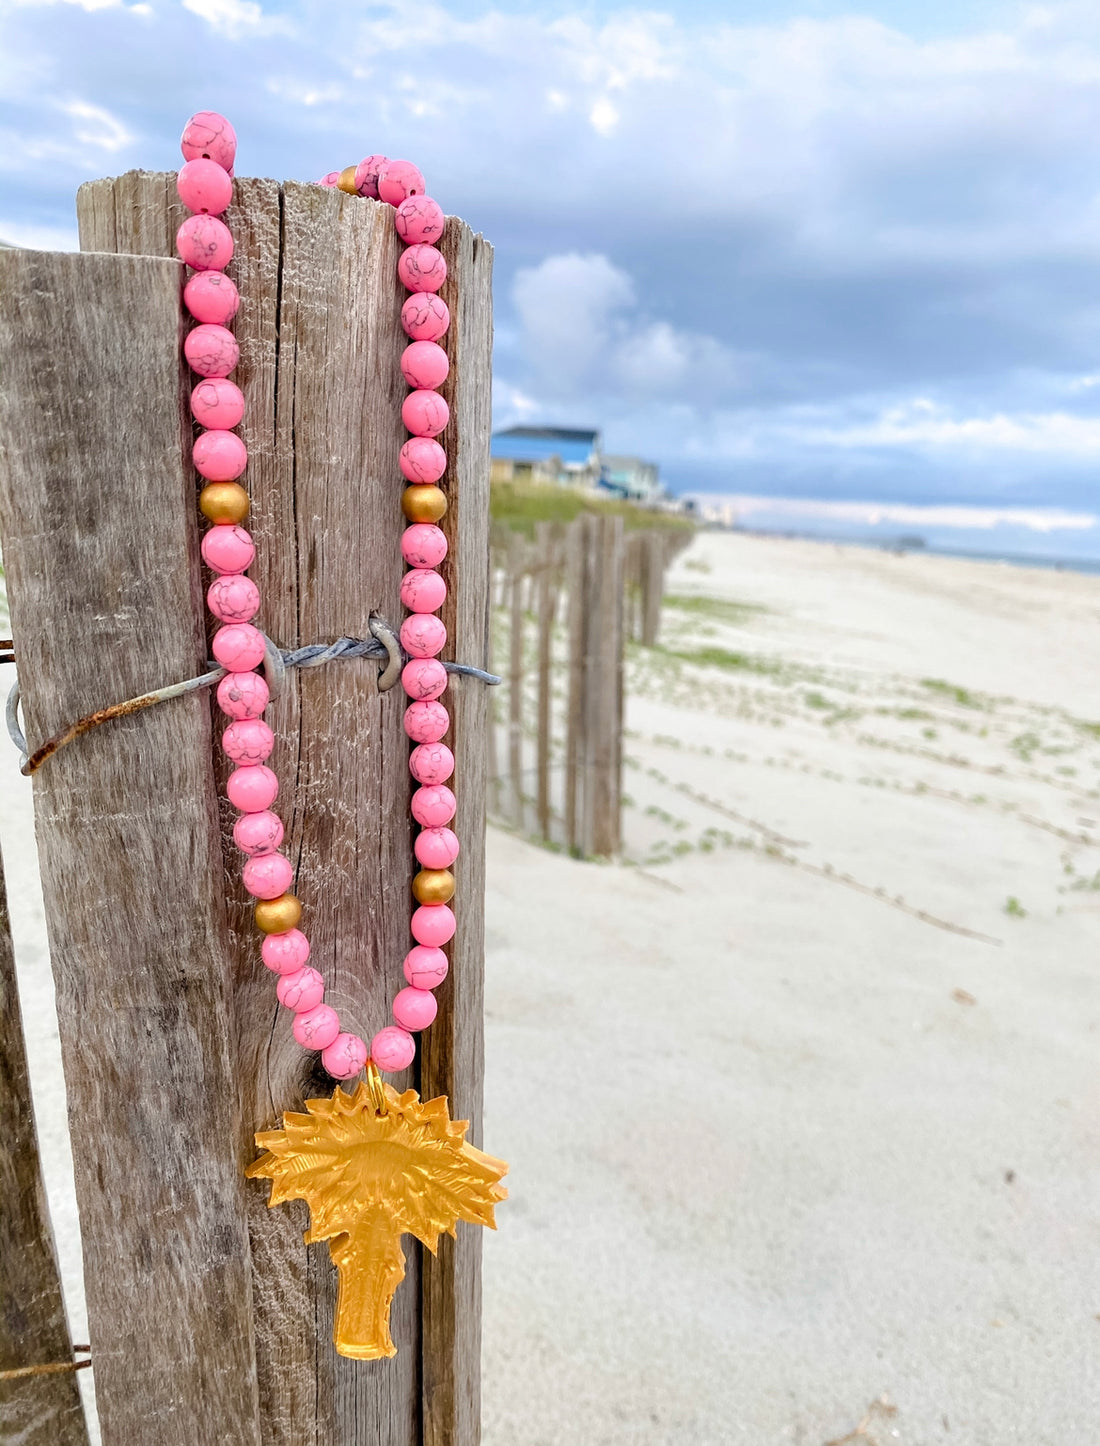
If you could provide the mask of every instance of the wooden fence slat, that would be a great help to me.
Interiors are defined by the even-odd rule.
[[[213,784],[209,701],[196,695],[103,727],[52,758],[35,777],[36,822],[68,1096],[99,1414],[105,1446],[144,1440],[178,1446],[209,1440],[259,1443],[250,1269],[239,1162],[240,1119],[230,1042],[229,959]],[[28,737],[38,743],[79,714],[197,671],[204,659],[193,482],[181,450],[179,262],[152,258],[38,253],[0,251],[0,345],[5,383],[0,394],[0,519]]]
[[[73,1355],[39,1160],[2,865],[0,860],[0,1371],[70,1361]],[[87,1446],[88,1435],[75,1372],[62,1372],[0,1382],[0,1441],[28,1446]]]
[[[538,832],[543,839],[550,838],[550,772],[552,661],[553,630],[557,593],[555,582],[555,554],[556,530],[552,523],[538,523],[536,537],[537,573],[536,754],[536,807]]]
[[[578,856],[611,856],[621,849],[623,686],[625,640],[656,646],[667,567],[691,538],[690,531],[659,528],[624,533],[623,518],[583,512],[568,525],[538,523],[534,545],[525,547],[518,534],[501,527],[493,532],[497,576],[501,581],[498,611],[509,599],[512,642],[509,655],[509,767],[510,824],[519,829],[526,819],[519,799],[521,788],[522,706],[526,665],[521,644],[523,592],[536,616],[534,683],[536,723],[536,824],[541,839],[554,842],[551,797],[553,732],[554,634],[560,589],[566,589],[566,696],[562,774],[564,844]],[[499,779],[494,796],[499,811]]]
[[[622,593],[623,526],[621,517],[596,517],[591,536],[586,658],[591,718],[586,786],[589,799],[587,852],[604,858],[618,853],[621,841],[621,746],[623,722],[623,624]]]
[[[525,548],[521,536],[514,534],[508,555],[510,581],[509,694],[508,746],[511,814],[513,827],[521,831],[524,821],[523,759],[523,687],[525,615],[523,605]]]
[[[582,515],[571,523],[566,535],[567,640],[566,721],[564,768],[563,775],[565,843],[570,854],[581,852],[581,802],[578,795],[584,720],[584,591],[586,531],[587,518]]]

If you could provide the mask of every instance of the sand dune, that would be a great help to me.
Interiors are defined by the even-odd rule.
[[[490,836],[487,1141],[512,1161],[512,1201],[486,1251],[486,1443],[511,1443],[891,1443],[907,1446],[1051,1446],[1094,1441],[1100,1393],[1100,1055],[1097,943],[1100,938],[1100,678],[1091,666],[1100,636],[1100,579],[796,542],[708,534],[677,565],[659,653],[634,656],[630,691],[625,865],[579,864],[495,833]],[[709,649],[709,665],[678,657]]]

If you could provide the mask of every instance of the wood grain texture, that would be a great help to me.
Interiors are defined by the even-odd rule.
[[[449,269],[442,293],[453,318],[446,343],[452,370],[445,388],[452,421],[440,439],[450,459],[445,483],[450,507],[442,523],[450,548],[443,570],[450,590],[442,614],[448,630],[446,657],[485,668],[489,666],[489,490],[491,419],[492,246],[451,216],[440,245]],[[477,680],[452,676],[444,699],[452,719],[448,741],[456,756],[454,789],[459,803],[454,826],[463,849],[456,866],[456,934],[449,947],[451,970],[439,992],[438,1018],[422,1037],[420,1085],[423,1096],[448,1095],[454,1117],[470,1120],[470,1142],[482,1146],[485,815],[489,689]],[[459,1222],[456,1238],[442,1237],[436,1258],[423,1251],[422,1276],[423,1363],[422,1427],[424,1446],[475,1446],[480,1439],[481,1228]]]
[[[508,737],[509,777],[513,828],[522,830],[525,816],[523,755],[524,723],[524,689],[526,616],[523,604],[523,596],[526,577],[523,563],[526,549],[521,538],[514,536],[509,556],[510,592],[509,602]]]
[[[399,624],[402,403],[399,250],[389,207],[316,187],[241,179],[225,218],[237,242],[230,271],[243,296],[234,329],[242,349],[235,379],[246,394],[245,440],[257,561],[251,572],[264,598],[259,623],[284,647],[365,632],[372,610]],[[330,1341],[336,1279],[325,1246],[304,1247],[305,1205],[266,1210],[267,1186],[252,1183],[246,1197],[252,1250],[256,1345],[264,1441],[286,1446],[400,1446],[417,1441],[475,1443],[479,1434],[480,1262],[478,1233],[463,1224],[421,1277],[420,1249],[407,1238],[408,1274],[395,1300],[390,1328],[400,1353],[394,1362],[355,1363],[336,1356]],[[356,660],[291,675],[266,716],[275,731],[279,800],[313,957],[347,1026],[369,1038],[387,1020],[410,936],[412,858],[403,692],[377,693],[377,664]],[[491,248],[452,217],[442,246],[450,269],[448,282],[451,425],[441,439],[449,455],[448,656],[487,665],[487,558]],[[449,695],[463,851],[456,900],[459,925],[437,1021],[424,1038],[421,1089],[451,1095],[453,1114],[473,1120],[471,1139],[479,1136],[481,1103],[485,685],[453,679]],[[241,1078],[239,1165],[255,1157],[252,1135],[309,1094],[332,1090],[294,1043],[259,957],[259,939],[238,880],[239,857],[229,838],[233,813],[223,804],[224,888],[230,899],[235,1039]],[[169,176],[135,173],[81,189],[81,245],[114,249],[147,248],[169,254],[182,213]]]
[[[70,1361],[73,1355],[40,1165],[15,970],[3,869],[0,861],[0,1371]],[[0,1382],[0,1442],[19,1442],[23,1446],[87,1446],[88,1438],[76,1375],[71,1372]]]
[[[259,1442],[248,1245],[236,1144],[240,1129],[229,1037],[229,956],[212,779],[209,700],[194,696],[103,727],[57,755],[35,776],[35,813],[67,1087],[98,1405],[105,1446],[144,1440],[177,1446],[209,1441]],[[204,658],[192,482],[182,460],[179,343],[180,265],[167,259],[0,252],[0,518],[28,736],[32,746],[81,713],[197,671]]]

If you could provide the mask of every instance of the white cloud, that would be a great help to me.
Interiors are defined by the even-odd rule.
[[[827,501],[739,494],[693,494],[705,512],[720,513],[726,509],[743,524],[780,526],[807,519],[847,527],[906,527],[916,529],[955,529],[969,531],[989,531],[1001,527],[1017,528],[1044,535],[1065,531],[1086,532],[1096,529],[1100,520],[1095,514],[1056,508],[1028,508],[901,504],[858,501]]]
[[[574,252],[547,257],[539,266],[518,271],[511,298],[521,323],[521,347],[525,361],[541,382],[544,393],[564,397],[586,394],[601,396],[620,391],[635,397],[682,395],[702,386],[710,393],[735,379],[738,367],[733,355],[714,338],[678,329],[666,320],[649,320],[639,313],[635,287],[630,275],[601,254]]]
[[[53,5],[57,3],[66,3],[77,7],[89,13],[109,9],[126,9],[121,0],[13,0],[14,4],[20,8],[38,8]],[[148,7],[135,6],[131,7],[135,13],[140,13],[141,9]]]
[[[593,105],[590,111],[589,116],[593,128],[601,135],[608,136],[613,132],[620,120],[619,112],[607,97],[600,97]]]
[[[182,0],[184,8],[206,21],[214,31],[231,39],[237,39],[248,34],[269,34],[288,31],[289,27],[282,18],[266,16],[260,4],[252,0]]]
[[[123,123],[104,108],[87,102],[77,100],[61,104],[60,109],[78,123],[74,128],[75,139],[80,142],[111,153],[119,151],[133,140],[133,136]]]
[[[806,428],[802,441],[827,447],[931,449],[977,452],[1015,452],[1041,456],[1100,457],[1100,419],[1059,412],[953,417],[927,402],[892,408],[868,423]]]

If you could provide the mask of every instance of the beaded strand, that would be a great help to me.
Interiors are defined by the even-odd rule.
[[[264,964],[279,976],[276,996],[294,1013],[293,1036],[306,1049],[320,1050],[322,1066],[336,1079],[351,1079],[370,1059],[385,1072],[406,1069],[416,1054],[413,1033],[428,1027],[437,1013],[433,990],[445,979],[449,963],[442,947],[455,932],[453,865],[460,847],[451,827],[457,801],[445,782],[453,773],[454,757],[443,741],[450,717],[440,702],[448,677],[437,657],[448,637],[438,613],[448,590],[437,568],[447,554],[447,540],[437,524],[446,511],[446,497],[438,485],[448,460],[436,437],[449,423],[448,406],[437,390],[447,377],[450,362],[438,342],[449,328],[449,311],[437,293],[447,276],[445,259],[432,243],[441,235],[445,219],[440,206],[425,194],[423,177],[412,163],[373,156],[322,181],[393,205],[396,229],[406,246],[398,265],[399,279],[410,293],[400,316],[409,341],[400,365],[410,389],[401,412],[409,437],[400,452],[400,468],[407,483],[401,505],[408,522],[400,547],[408,568],[400,593],[407,612],[399,637],[409,658],[401,677],[409,699],[403,726],[414,744],[408,766],[418,785],[410,807],[420,830],[413,847],[420,867],[412,886],[418,904],[409,923],[415,943],[403,962],[407,984],[393,1000],[394,1023],[375,1034],[369,1051],[360,1037],[341,1030],[337,1012],[324,1002],[324,978],[308,964],[310,943],[299,928],[302,904],[289,890],[294,868],[280,849],[284,825],[271,808],[279,790],[275,774],[265,765],[275,741],[263,718],[269,689],[257,670],[264,658],[264,636],[251,621],[260,608],[259,591],[245,573],[255,559],[254,543],[241,524],[248,515],[249,497],[239,481],[247,465],[247,450],[234,430],[244,415],[244,396],[229,378],[240,354],[229,325],[239,308],[239,293],[224,271],[233,255],[233,237],[220,217],[231,201],[236,138],[231,124],[216,113],[202,111],[189,120],[180,143],[185,160],[177,181],[180,198],[192,213],[176,233],[177,252],[193,272],[184,289],[184,303],[197,324],[183,342],[188,363],[201,379],[192,391],[191,408],[200,431],[191,458],[204,483],[199,506],[211,525],[202,541],[202,557],[215,576],[207,592],[208,608],[220,624],[211,643],[216,660],[229,670],[216,689],[219,706],[230,719],[221,744],[235,766],[227,782],[227,796],[240,813],[233,839],[246,857],[241,878],[254,899]]]
[[[413,744],[408,768],[419,785],[411,800],[411,812],[420,829],[413,848],[420,867],[412,886],[418,904],[409,923],[415,943],[403,962],[407,986],[393,999],[394,1024],[380,1031],[372,1040],[371,1055],[380,1070],[395,1071],[408,1067],[415,1054],[414,1033],[427,1027],[437,1014],[433,991],[446,977],[448,961],[442,947],[452,938],[457,924],[450,903],[456,885],[450,867],[459,855],[459,841],[450,826],[458,804],[447,782],[454,770],[453,753],[442,741],[451,720],[440,699],[447,688],[447,673],[437,658],[447,641],[446,627],[437,615],[447,596],[446,583],[437,569],[447,554],[447,539],[437,524],[447,509],[447,498],[438,484],[445,472],[448,458],[436,438],[448,426],[449,408],[438,390],[449,374],[449,359],[439,342],[450,326],[449,310],[438,293],[448,275],[445,259],[433,243],[441,237],[446,217],[437,203],[427,195],[423,176],[411,162],[371,154],[355,166],[326,176],[320,184],[393,205],[396,231],[406,246],[398,262],[398,278],[410,294],[401,309],[401,324],[410,341],[401,358],[402,375],[411,389],[402,406],[402,421],[410,435],[400,450],[399,465],[407,483],[401,504],[409,525],[402,536],[401,551],[409,570],[401,583],[401,600],[408,613],[400,629],[400,642],[410,658],[401,675],[408,702],[403,725]]]

